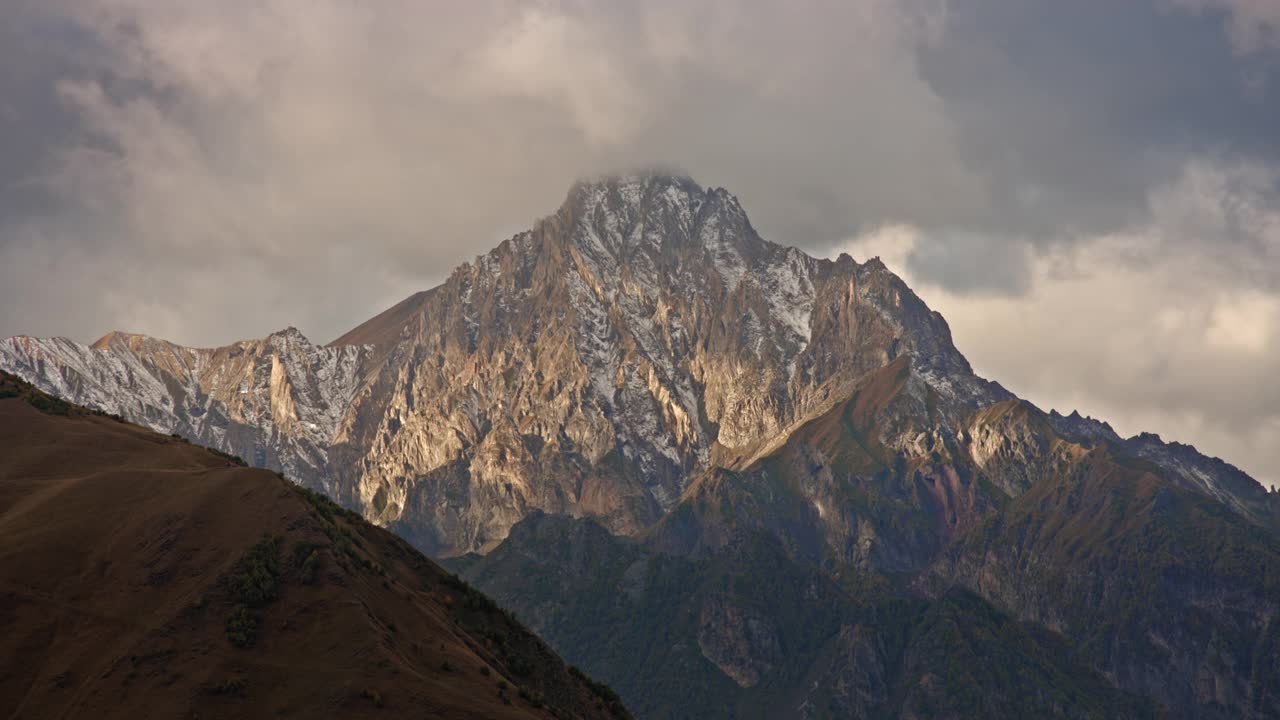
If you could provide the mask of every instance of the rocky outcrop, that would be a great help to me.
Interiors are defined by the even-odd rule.
[[[781,658],[778,635],[771,618],[738,606],[722,597],[712,595],[703,601],[698,620],[698,644],[703,656],[743,688],[753,687]]]

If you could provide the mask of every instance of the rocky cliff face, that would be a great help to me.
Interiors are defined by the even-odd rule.
[[[88,347],[62,338],[46,339],[15,337],[0,341],[0,366],[65,399],[115,414],[157,430],[177,434],[239,456],[255,465],[284,471],[302,483],[318,489],[333,489],[329,449],[341,441],[339,429],[373,355],[370,348],[354,346],[328,348],[315,346],[292,327],[261,340],[247,341],[216,349],[194,349],[143,336],[112,332]]]
[[[1178,471],[1150,462],[1151,438],[1084,447],[1045,432],[1038,443],[1024,447],[1028,467],[1043,468],[1031,485],[998,514],[954,543],[920,581],[937,589],[958,582],[1025,619],[1073,639],[1079,655],[1118,685],[1159,701],[1177,716],[1212,718],[1268,718],[1280,713],[1276,674],[1280,662],[1280,541],[1272,531],[1242,520],[1212,495],[1200,494],[1191,480],[1171,481]],[[1035,416],[1025,412],[1013,421],[1024,428]],[[1181,453],[1177,447],[1159,449],[1160,456]]]
[[[759,239],[736,200],[723,190],[704,190],[686,179],[632,178],[579,185],[558,213],[455,272],[401,328],[375,391],[358,397],[353,413],[371,420],[353,424],[350,437],[362,452],[349,498],[380,521],[393,524],[425,547],[445,552],[489,547],[530,509],[597,517],[615,532],[634,533],[652,524],[675,504],[694,475],[713,465],[719,456],[750,453],[831,400],[856,378],[903,355],[925,376],[956,379],[953,393],[974,403],[1000,392],[975,379],[950,340],[946,325],[878,262],[821,261]]]
[[[1147,434],[1125,439],[1093,419],[1047,414],[976,375],[952,343],[948,325],[878,261],[821,260],[759,238],[734,196],[681,178],[645,175],[578,184],[557,212],[453,272],[444,284],[411,297],[326,346],[315,346],[293,330],[219,349],[193,349],[115,332],[91,346],[21,337],[0,341],[0,365],[52,393],[235,453],[321,490],[438,556],[491,551],[526,517],[584,517],[629,543],[618,584],[593,586],[592,633],[615,633],[618,596],[641,598],[654,566],[670,584],[711,567],[729,584],[749,575],[816,588],[800,605],[873,586],[895,602],[927,596],[941,628],[957,625],[954,593],[976,593],[1013,621],[1089,639],[1070,660],[1123,689],[1158,699],[1180,716],[1263,717],[1276,708],[1274,656],[1277,607],[1269,598],[1280,498],[1228,464]],[[920,718],[964,678],[941,667],[938,647],[879,636],[884,618],[821,627],[844,640],[838,648],[795,633],[782,606],[697,584],[675,619],[651,613],[673,647],[630,692],[676,706],[705,686],[739,700],[764,693],[784,707],[821,717],[807,688],[819,675],[847,690],[822,699],[858,716],[891,706]],[[550,637],[567,601],[551,583],[503,596],[501,584],[526,573],[528,533],[504,542],[478,579]],[[1045,695],[1038,700],[1070,717],[1119,700],[1093,692],[1090,705]],[[1008,661],[1013,648],[1039,658],[1045,646],[1033,636],[986,648]],[[617,679],[627,659],[584,653],[589,670]],[[561,579],[590,553],[545,558]],[[1135,613],[1131,600],[1149,591],[1161,598],[1156,611]],[[797,675],[796,662],[818,662],[816,653],[859,665],[819,664]],[[1168,506],[1194,517],[1193,531],[1166,519]],[[1096,630],[1115,612],[1124,631]],[[961,603],[965,617],[998,611]]]
[[[960,403],[979,404],[1006,396],[1001,389],[977,379],[952,344],[946,324],[878,261],[819,260],[759,238],[734,196],[681,178],[633,177],[577,185],[560,211],[454,272],[444,285],[406,301],[327,347],[315,347],[293,330],[215,350],[188,349],[150,338],[112,333],[89,348],[61,339],[12,338],[0,344],[0,365],[52,392],[239,454],[256,464],[279,468],[393,526],[432,552],[447,554],[491,546],[531,509],[597,517],[616,532],[639,532],[672,508],[694,475],[726,458],[749,456],[840,396],[849,383],[899,357],[908,357],[917,378]]]

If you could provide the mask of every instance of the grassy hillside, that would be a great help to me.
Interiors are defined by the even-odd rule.
[[[544,643],[483,596],[391,534],[267,471],[245,468],[237,460],[49,398],[9,376],[0,376],[0,666],[0,714],[9,717],[262,717],[627,718],[612,692],[564,664]]]

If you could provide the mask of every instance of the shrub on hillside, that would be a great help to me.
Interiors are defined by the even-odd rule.
[[[226,631],[229,641],[237,647],[244,648],[250,647],[256,639],[258,625],[256,615],[244,604],[236,605],[227,621]]]
[[[240,603],[253,607],[260,607],[275,599],[277,592],[277,582],[278,568],[276,558],[277,539],[269,536],[264,538],[252,547],[241,560],[230,578],[230,589],[234,598]]]
[[[251,646],[255,642],[258,628],[258,618],[255,609],[274,601],[278,593],[277,579],[279,571],[276,558],[278,540],[272,536],[266,536],[247,551],[226,580],[229,594],[236,604],[227,620],[226,632],[229,640],[233,645],[243,648]]]
[[[59,399],[46,395],[37,393],[33,393],[27,397],[27,402],[38,410],[47,414],[65,416],[70,414],[73,408],[71,404]]]

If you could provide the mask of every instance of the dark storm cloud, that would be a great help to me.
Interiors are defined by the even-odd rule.
[[[1082,0],[1030,3],[1013,0],[968,0],[952,3],[941,43],[922,48],[921,75],[945,102],[966,164],[980,174],[990,189],[991,204],[974,228],[1044,246],[1123,229],[1150,220],[1146,199],[1150,190],[1178,174],[1187,157],[1209,154],[1223,162],[1280,163],[1280,81],[1280,59],[1274,51],[1241,56],[1233,46],[1219,15],[1181,12],[1163,0]],[[951,287],[964,288],[975,281],[969,276],[949,277],[941,261],[932,277]],[[967,253],[965,246],[945,242],[942,252]]]
[[[0,173],[0,217],[11,219],[18,215],[55,211],[51,198],[40,186],[40,178],[49,156],[59,148],[75,141],[79,128],[78,117],[57,100],[54,89],[61,78],[82,67],[94,37],[79,30],[76,25],[36,12],[33,6],[19,4],[5,13],[5,22],[0,24],[0,157],[4,159]]]
[[[979,294],[1002,294],[1018,296],[1026,292],[1031,280],[1029,251],[1024,245],[994,234],[935,231],[917,243],[903,265],[913,276],[956,292]]]

